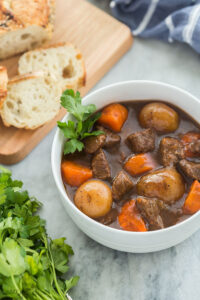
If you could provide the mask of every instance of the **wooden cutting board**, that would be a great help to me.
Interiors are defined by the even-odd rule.
[[[104,75],[120,58],[132,45],[132,38],[130,30],[126,26],[86,1],[82,0],[57,0],[56,7],[56,17],[54,37],[50,44],[66,41],[74,43],[82,52],[86,63],[87,83],[85,87],[80,90],[82,96],[86,94]],[[56,124],[56,121],[62,118],[66,112],[64,109],[61,109],[59,115],[52,121],[36,130],[32,130],[17,129],[13,127],[8,128],[4,127],[0,119],[0,163],[7,164],[13,164],[18,162],[24,158],[41,140]],[[9,78],[17,74],[17,70],[18,56],[1,62],[0,64],[5,65],[8,69]]]

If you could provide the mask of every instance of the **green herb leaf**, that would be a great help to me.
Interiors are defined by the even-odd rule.
[[[65,292],[66,290],[66,294],[72,287],[76,286],[79,280],[79,276],[75,276],[70,279],[65,281],[66,288]]]
[[[68,141],[67,141],[64,146],[64,154],[74,153],[76,151],[80,151],[78,152],[82,151],[83,147],[84,149],[84,144],[80,141],[76,139],[72,139]]]
[[[66,291],[66,286],[62,275],[68,271],[68,267],[69,255],[73,254],[72,248],[65,243],[65,238],[57,239],[53,241],[49,241],[45,228],[45,221],[35,214],[41,205],[34,197],[30,197],[27,191],[21,191],[22,182],[17,180],[12,180],[10,172],[1,168],[0,175],[0,299],[33,300],[67,300]]]
[[[59,128],[61,129],[65,137],[69,139],[76,138],[77,136],[74,122],[69,120],[68,123],[63,123],[58,121],[57,123]]]
[[[97,136],[105,133],[102,131],[94,131],[90,133],[84,133],[83,135],[83,139],[90,136]]]
[[[58,126],[63,133],[67,140],[64,146],[64,154],[68,154],[73,153],[77,151],[82,151],[84,147],[82,140],[88,136],[96,136],[103,133],[102,131],[92,131],[93,127],[95,123],[99,118],[101,114],[100,112],[93,114],[96,110],[96,106],[93,104],[86,105],[82,105],[82,100],[79,92],[75,92],[72,90],[67,90],[62,93],[61,99],[61,104],[75,119],[75,121],[70,120],[66,123],[62,122],[57,122]]]
[[[0,172],[3,173],[10,175],[12,174],[10,170],[6,168],[1,165],[0,166]]]
[[[2,253],[0,253],[0,273],[5,276],[7,277],[21,274],[26,270],[26,266],[24,258],[24,256],[22,253],[20,246],[12,239],[7,238],[3,244],[1,249]]]

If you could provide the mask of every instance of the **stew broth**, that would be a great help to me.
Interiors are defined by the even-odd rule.
[[[150,101],[130,101],[121,104],[128,109],[128,117],[121,130],[118,134],[121,138],[121,142],[119,146],[108,149],[103,149],[105,153],[111,169],[111,179],[104,181],[112,188],[112,180],[119,171],[123,170],[124,160],[133,153],[127,143],[126,140],[129,135],[135,132],[145,130],[140,125],[138,119],[139,113],[145,104],[152,102]],[[156,133],[156,139],[155,150],[151,153],[157,164],[155,169],[164,168],[160,163],[160,157],[158,151],[160,141],[164,136],[176,137],[187,132],[192,131],[199,132],[199,126],[193,119],[180,109],[171,105],[168,105],[171,107],[178,113],[180,120],[178,128],[175,132],[171,133],[163,134]],[[182,207],[192,182],[192,180],[186,176],[179,170],[178,170],[184,177],[186,184],[186,191],[182,198],[172,204],[167,212],[161,212],[161,214],[165,227],[171,226],[186,219],[190,215],[185,215],[182,211]],[[77,153],[70,155],[63,156],[63,160],[70,160],[86,167],[91,167],[92,154],[86,154],[83,150],[81,153]],[[132,177],[130,176],[134,184],[134,189],[128,193],[118,202],[113,201],[112,208],[116,208],[119,213],[123,204],[128,200],[132,199],[136,199],[137,195],[136,190],[136,183],[143,175]],[[64,183],[69,198],[73,201],[77,187],[72,187]],[[108,225],[111,227],[121,229],[116,217],[115,221]],[[104,217],[97,219],[100,222],[104,222]]]

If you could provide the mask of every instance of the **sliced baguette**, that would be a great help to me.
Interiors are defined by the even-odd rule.
[[[7,87],[8,79],[7,70],[4,66],[0,66],[0,109],[2,106],[4,101],[5,101],[7,94]]]
[[[9,81],[8,83],[6,100],[4,102],[0,111],[1,116],[4,124],[9,127],[11,125],[18,128],[33,129],[39,127],[54,118],[57,114],[59,112],[60,106],[61,87],[60,86],[55,79],[49,76],[44,76],[44,72],[34,72],[36,73],[25,74],[27,75],[18,76]]]
[[[68,88],[77,89],[85,85],[86,77],[84,62],[83,63],[82,55],[79,50],[75,48],[72,44],[68,43],[63,43],[61,44],[53,45],[49,47],[34,50],[26,53],[21,56],[19,60],[18,70],[19,74],[25,74],[29,72],[33,72],[37,70],[41,70],[48,74],[53,74],[58,81],[61,82],[62,90],[64,90]]]
[[[51,39],[53,31],[54,26],[55,12],[55,0],[0,0],[0,59],[4,59],[22,52],[33,49],[41,45],[45,42]]]

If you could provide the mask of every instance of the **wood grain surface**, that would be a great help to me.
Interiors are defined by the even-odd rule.
[[[81,89],[81,95],[84,96],[104,75],[120,58],[131,46],[133,40],[129,28],[110,16],[84,0],[57,0],[56,7],[56,15],[55,30],[51,44],[68,41],[74,43],[82,52],[85,60],[87,76],[87,82],[85,87]],[[56,121],[62,118],[66,111],[63,108],[55,119],[36,130],[31,130],[17,129],[13,127],[5,128],[0,119],[0,163],[7,164],[13,164],[18,162],[24,158],[41,140],[56,124]],[[14,57],[0,62],[1,65],[5,65],[8,69],[8,74],[10,78],[17,74],[18,57]]]

